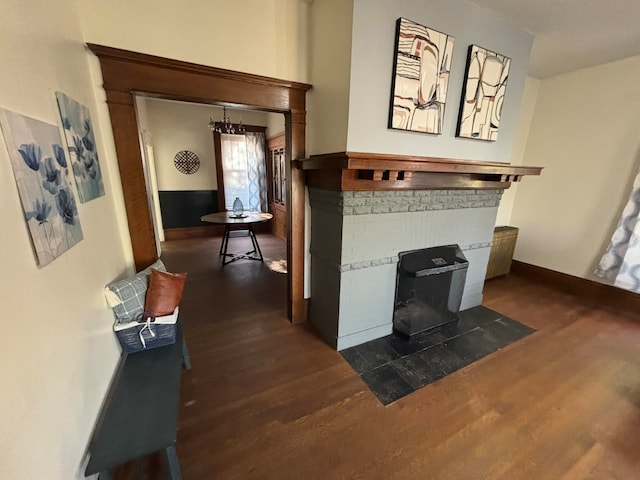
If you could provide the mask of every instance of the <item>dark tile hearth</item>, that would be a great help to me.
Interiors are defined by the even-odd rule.
[[[408,339],[396,333],[341,351],[342,355],[384,405],[388,404],[446,376],[534,332],[536,330],[483,306],[478,306],[459,313],[459,320],[456,325],[434,332],[426,332],[415,335]]]

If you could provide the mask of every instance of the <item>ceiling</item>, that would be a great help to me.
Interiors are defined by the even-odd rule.
[[[472,0],[476,5],[501,16],[521,28],[535,35],[528,74],[537,78],[544,78],[640,54],[640,0]]]

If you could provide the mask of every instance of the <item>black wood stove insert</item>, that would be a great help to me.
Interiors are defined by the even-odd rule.
[[[394,330],[402,335],[409,336],[435,329],[453,325],[458,321],[458,315],[465,284],[468,262],[458,245],[447,245],[400,253],[397,273],[394,314],[393,319]]]

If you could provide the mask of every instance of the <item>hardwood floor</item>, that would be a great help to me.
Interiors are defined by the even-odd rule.
[[[239,262],[220,269],[218,257],[219,239],[168,241],[162,257],[170,270],[190,272],[181,308],[193,369],[183,374],[177,448],[184,479],[220,479],[640,479],[640,315],[591,305],[588,301],[536,284],[516,275],[486,282],[483,304],[539,331],[386,407],[377,400],[343,358],[323,342],[310,325],[291,325],[285,315],[286,277],[257,262]],[[258,236],[266,257],[276,257],[284,247],[276,236]],[[163,478],[162,460],[150,458],[140,473],[142,478]],[[116,479],[136,478],[135,466],[128,465],[117,472]]]

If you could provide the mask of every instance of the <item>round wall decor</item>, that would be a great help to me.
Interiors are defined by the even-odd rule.
[[[187,175],[195,173],[199,169],[200,163],[199,157],[193,152],[186,150],[184,150],[177,153],[174,158],[174,164],[177,170],[182,173]]]

